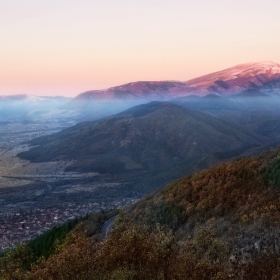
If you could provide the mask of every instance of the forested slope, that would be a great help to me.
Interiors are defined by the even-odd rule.
[[[242,158],[226,164],[222,164],[175,181],[163,189],[133,205],[119,216],[109,237],[102,240],[96,235],[90,235],[87,227],[79,226],[69,233],[63,243],[57,247],[56,251],[47,258],[39,259],[29,267],[26,263],[30,259],[30,253],[24,247],[20,247],[6,255],[2,261],[2,279],[191,279],[195,280],[206,279],[269,279],[274,280],[280,278],[280,149],[249,158]]]

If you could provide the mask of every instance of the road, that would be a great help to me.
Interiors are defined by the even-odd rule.
[[[112,228],[115,221],[117,217],[118,216],[115,216],[105,222],[101,229],[101,232],[102,236],[107,237],[108,237],[109,233],[109,232]]]

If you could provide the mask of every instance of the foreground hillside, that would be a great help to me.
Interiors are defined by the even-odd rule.
[[[274,280],[280,278],[280,148],[248,159],[244,158],[203,171],[173,182],[165,188],[142,200],[128,209],[126,214],[121,214],[110,235],[100,243],[100,236],[91,234],[85,226],[76,227],[54,253],[46,259],[42,259],[30,266],[30,251],[25,247],[19,247],[16,251],[7,253],[2,262],[2,279],[192,279],[269,279]]]
[[[153,224],[158,223],[166,225],[182,235],[193,234],[194,229],[198,226],[203,226],[209,222],[217,227],[221,233],[225,232],[233,225],[242,226],[249,225],[257,228],[263,231],[269,227],[274,228],[280,226],[280,205],[279,201],[280,179],[280,149],[273,152],[266,152],[258,156],[251,158],[242,158],[229,163],[220,165],[200,172],[178,180],[172,183],[162,190],[158,190],[155,194],[141,201],[133,206],[130,215],[134,220],[143,223]]]

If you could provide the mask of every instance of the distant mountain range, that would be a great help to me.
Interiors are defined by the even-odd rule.
[[[272,94],[279,94],[280,88],[280,64],[269,62],[259,62],[257,63],[250,63],[242,64],[217,72],[213,73],[190,80],[181,82],[177,81],[140,81],[126,84],[102,90],[94,90],[85,92],[80,94],[70,102],[70,105],[75,106],[75,104],[84,105],[92,101],[120,99],[131,100],[169,100],[183,96],[194,95],[203,96],[209,94],[215,94],[223,96],[228,96],[240,93],[248,89],[259,90],[265,93]]]
[[[43,96],[44,97],[24,95],[0,96],[0,113],[7,110],[6,105],[10,102],[9,106],[18,105],[28,107],[37,106],[33,109],[50,109],[54,106],[64,111],[74,112],[76,121],[95,120],[115,114],[137,105],[147,103],[151,101],[169,101],[174,100],[175,103],[182,101],[187,102],[196,100],[197,103],[201,103],[203,107],[209,107],[207,103],[211,103],[212,108],[214,106],[226,105],[225,109],[236,106],[238,102],[219,99],[216,97],[237,98],[257,98],[280,97],[280,65],[272,62],[259,62],[242,64],[217,72],[203,76],[187,81],[142,81],[134,82],[102,90],[94,90],[85,92],[80,94],[74,98]],[[195,99],[202,96],[205,99]]]
[[[254,92],[259,91],[263,94],[273,95],[274,94],[279,95],[280,89],[280,64],[272,62],[265,61],[263,62],[240,64],[230,68],[209,74],[186,81],[139,81],[130,83],[101,90],[91,90],[80,94],[71,100],[68,106],[77,106],[85,105],[92,101],[126,100],[132,102],[136,100],[141,101],[156,101],[171,100],[179,97],[190,96],[205,96],[211,94],[223,96],[229,96],[239,94],[247,91],[247,96],[255,96]],[[9,100],[28,100],[32,101],[35,100],[42,101],[55,99],[58,100],[68,99],[60,96],[44,96],[42,97],[23,94],[8,96],[0,96],[0,101]],[[254,90],[252,92],[246,90]]]

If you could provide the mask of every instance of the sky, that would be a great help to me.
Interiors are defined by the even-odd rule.
[[[264,61],[280,62],[280,1],[276,0],[135,0],[52,0],[45,1],[31,0],[0,0],[0,95],[22,94],[75,96],[87,90],[102,89],[135,81],[177,80],[184,81],[242,63]]]

